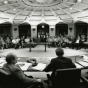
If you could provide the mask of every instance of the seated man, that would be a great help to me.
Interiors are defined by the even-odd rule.
[[[55,77],[54,78],[55,74],[55,71],[58,69],[73,68],[75,68],[77,67],[73,64],[75,63],[72,63],[71,59],[67,58],[68,57],[63,57],[64,52],[62,48],[58,47],[60,48],[57,48],[55,52],[56,52],[57,57],[52,59],[51,60],[51,61],[46,67],[43,71],[47,72],[52,71],[51,78],[52,83],[53,82]]]
[[[16,65],[17,61],[17,56],[15,54],[11,53],[9,53],[6,57],[6,61],[7,63],[3,65],[3,69],[8,73],[19,79],[21,80],[19,81],[23,82],[21,83],[27,86],[25,87],[29,87],[34,84],[39,83],[40,85],[40,80],[38,79],[30,78],[25,75],[19,66]]]

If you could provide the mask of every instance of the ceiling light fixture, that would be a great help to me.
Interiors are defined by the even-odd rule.
[[[9,1],[4,1],[4,4],[7,4],[8,2]]]
[[[82,0],[78,0],[78,2],[82,2]]]
[[[43,28],[46,26],[42,25],[42,29]]]
[[[84,12],[83,10],[82,14],[86,13]]]
[[[51,12],[54,14],[56,12]]]
[[[3,16],[5,14],[1,13],[0,14],[1,15]]]
[[[15,11],[17,9],[12,9]]]
[[[70,10],[74,9],[72,8],[71,6]]]

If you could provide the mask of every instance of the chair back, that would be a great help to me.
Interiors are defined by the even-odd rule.
[[[63,69],[59,70],[61,69],[57,70],[56,69],[55,78],[54,84],[55,88],[73,88],[81,86],[80,85],[81,69],[73,68],[69,68],[71,69]]]
[[[2,69],[0,69],[0,88],[26,88],[27,85],[23,83],[21,82],[23,81],[19,81],[21,80],[16,77],[12,75],[7,73],[7,72]]]
[[[2,69],[0,69],[0,88],[11,88],[9,84],[9,81],[8,78],[9,80],[8,76],[9,74]]]

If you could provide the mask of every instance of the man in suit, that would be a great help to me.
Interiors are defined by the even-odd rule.
[[[54,81],[55,71],[58,69],[73,68],[77,68],[76,67],[74,63],[72,63],[72,60],[66,57],[63,57],[64,51],[63,49],[59,47],[60,48],[57,48],[55,52],[56,52],[57,57],[52,59],[51,60],[51,61],[46,67],[43,71],[47,72],[52,71],[51,77],[51,81]]]
[[[17,56],[15,54],[11,53],[9,53],[6,57],[6,61],[7,63],[3,65],[3,69],[8,73],[12,75],[18,79],[22,82],[22,86],[23,84],[27,86],[24,88],[29,87],[34,84],[39,83],[40,83],[40,80],[38,79],[30,78],[26,76],[18,65],[16,65],[17,61]]]

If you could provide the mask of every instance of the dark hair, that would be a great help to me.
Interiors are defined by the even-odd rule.
[[[12,53],[9,53],[6,57],[6,61],[8,64],[12,63],[12,61],[16,59],[16,55]]]
[[[63,56],[64,52],[64,50],[60,47],[55,50],[57,56]]]

